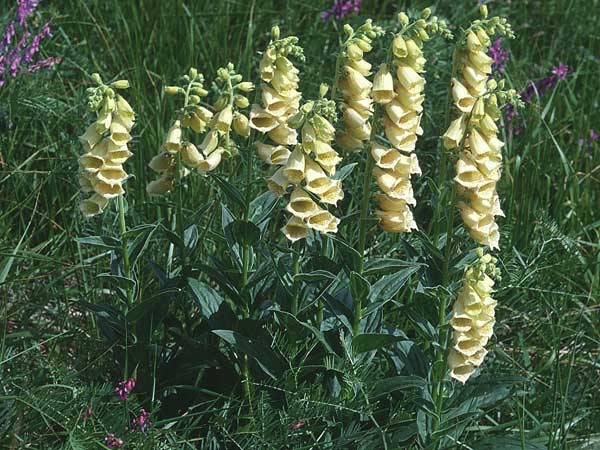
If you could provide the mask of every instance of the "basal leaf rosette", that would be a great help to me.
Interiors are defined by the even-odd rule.
[[[135,121],[135,113],[127,101],[117,91],[126,89],[130,86],[127,80],[119,80],[107,85],[103,83],[99,74],[93,74],[92,78],[99,86],[88,89],[88,108],[96,114],[96,119],[79,139],[86,152],[79,158],[80,175],[79,181],[82,192],[93,194],[88,198],[82,201],[79,206],[85,217],[92,217],[103,212],[110,199],[124,194],[123,183],[128,177],[123,165],[132,155],[127,145],[132,139],[130,133]]]
[[[452,80],[452,95],[455,106],[459,113],[443,136],[444,147],[449,150],[458,149],[455,181],[464,200],[459,203],[459,207],[463,221],[471,236],[477,243],[496,250],[499,246],[499,228],[494,217],[503,215],[496,186],[501,176],[503,143],[498,137],[499,131],[497,123],[500,119],[499,103],[506,101],[516,101],[515,91],[503,91],[504,82],[491,79],[493,59],[487,55],[491,42],[490,36],[496,33],[514,37],[506,19],[496,17],[489,19],[475,20],[464,33],[454,54],[454,68],[457,75]]]
[[[495,267],[496,260],[491,255],[483,253],[482,249],[478,249],[478,260],[465,271],[463,283],[453,307],[452,317],[450,324],[453,330],[453,345],[449,352],[448,361],[451,376],[464,384],[473,373],[482,363],[487,353],[486,346],[493,333],[493,329],[495,322],[495,308],[497,301],[492,298],[494,283],[494,279],[499,279],[499,269]]]

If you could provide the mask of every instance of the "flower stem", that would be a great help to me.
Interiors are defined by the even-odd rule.
[[[123,261],[123,269],[125,278],[131,279],[131,268],[129,259],[128,248],[127,229],[125,217],[125,208],[123,195],[118,196],[119,224],[122,245],[121,249]],[[126,284],[126,291],[127,303],[125,307],[125,353],[124,376],[125,381],[128,377],[129,362],[128,353],[128,333],[129,335],[128,326],[128,311],[133,302],[133,294],[130,285]]]
[[[298,242],[293,244],[293,274],[294,276],[292,290],[292,299],[290,311],[294,316],[298,313],[299,287],[299,283],[295,277],[300,271],[300,253],[301,253],[299,244]]]

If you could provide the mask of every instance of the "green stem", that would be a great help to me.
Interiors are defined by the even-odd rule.
[[[129,259],[128,248],[127,229],[125,217],[125,208],[123,196],[121,194],[118,198],[119,224],[122,246],[121,250],[122,252],[124,276],[129,279],[131,279],[131,268]],[[128,377],[129,368],[128,341],[128,319],[127,317],[129,309],[132,305],[133,301],[133,294],[130,286],[127,284],[126,289],[127,303],[125,309],[125,353],[124,376],[125,381]]]
[[[299,287],[299,283],[295,277],[300,271],[300,248],[298,242],[293,245],[293,250],[294,254],[293,259],[293,274],[294,276],[292,290],[291,314],[295,316],[298,312]]]

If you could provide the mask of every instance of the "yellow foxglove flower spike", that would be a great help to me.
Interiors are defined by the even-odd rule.
[[[500,178],[502,163],[502,148],[504,143],[498,139],[499,130],[496,123],[499,119],[498,97],[514,99],[514,95],[498,89],[498,83],[490,78],[492,59],[487,55],[491,41],[489,36],[497,32],[514,37],[509,24],[497,18],[487,19],[487,13],[483,20],[477,20],[466,30],[455,51],[455,72],[461,74],[452,80],[452,96],[459,114],[452,122],[443,136],[443,145],[448,150],[458,149],[458,157],[455,168],[456,172],[455,180],[465,201],[458,204],[463,221],[471,236],[477,243],[495,249],[499,247],[499,229],[494,217],[503,215],[496,189],[496,183]]]
[[[411,176],[421,174],[417,156],[413,154],[418,136],[423,133],[420,124],[423,108],[425,81],[423,75],[425,62],[422,49],[427,33],[439,33],[448,38],[449,33],[444,23],[437,18],[430,16],[430,11],[425,10],[418,20],[411,22],[407,14],[401,12],[398,16],[402,30],[394,36],[389,53],[392,64],[381,64],[374,81],[373,96],[374,101],[382,106],[383,124],[385,135],[392,148],[371,141],[371,155],[375,163],[373,174],[382,193],[377,197],[379,208],[376,213],[380,219],[380,224],[385,231],[396,233],[409,232],[417,228],[411,209],[416,203],[411,182]]]
[[[448,365],[451,376],[464,384],[478,367],[482,364],[487,351],[485,347],[493,334],[493,327],[495,323],[495,307],[497,302],[491,297],[494,285],[494,278],[499,278],[494,258],[478,249],[478,260],[465,271],[462,286],[453,307],[452,317],[450,323],[453,330],[453,345],[448,354]]]
[[[82,192],[94,194],[80,203],[80,209],[85,217],[91,217],[103,212],[110,199],[124,194],[123,183],[129,176],[122,166],[132,155],[127,146],[131,139],[130,133],[135,121],[135,113],[129,104],[115,89],[127,89],[129,85],[126,79],[113,82],[110,87],[104,84],[99,76],[94,76],[97,86],[89,89],[88,108],[96,113],[96,121],[89,126],[83,135],[79,137],[85,152],[79,159],[79,165],[81,169],[79,180]]]
[[[336,86],[342,94],[341,108],[343,112],[344,129],[337,133],[336,140],[341,148],[348,151],[359,151],[372,132],[370,122],[373,112],[371,93],[377,97],[393,98],[393,82],[390,76],[380,71],[372,84],[368,78],[371,74],[371,64],[364,59],[365,54],[372,50],[371,40],[384,34],[380,27],[373,26],[370,18],[356,30],[347,28],[348,39],[343,44],[335,69],[341,70],[336,81]]]

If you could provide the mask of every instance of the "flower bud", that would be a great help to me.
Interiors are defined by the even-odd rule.
[[[233,124],[232,125],[234,130],[239,136],[244,137],[248,137],[250,134],[250,130],[248,118],[244,115],[238,113],[233,120]]]
[[[272,27],[271,31],[271,35],[274,40],[278,40],[280,37],[280,28],[276,25]]]
[[[188,75],[192,80],[197,78],[198,74],[198,73],[197,69],[192,67],[192,68],[189,69],[188,74]]]
[[[403,26],[407,26],[409,24],[410,20],[408,16],[407,16],[405,12],[400,12],[398,15],[398,19],[399,23]]]
[[[175,86],[168,86],[166,87],[165,88],[165,93],[169,95],[173,95],[185,93],[185,92],[182,88]]]
[[[245,96],[239,95],[235,95],[234,99],[234,103],[238,108],[243,109],[249,106],[249,101]]]
[[[236,85],[236,87],[240,90],[244,92],[251,92],[254,88],[254,84],[251,82],[242,82]]]
[[[92,80],[98,84],[102,84],[102,80],[99,74],[97,73],[93,73],[91,77],[92,77]]]
[[[128,80],[118,80],[112,83],[111,82],[111,87],[122,90],[124,89],[128,89],[130,85]]]
[[[424,19],[428,19],[431,15],[431,8],[427,7],[421,13],[421,18]]]
[[[487,5],[483,4],[482,3],[479,7],[479,11],[482,17],[485,19],[488,17],[488,10]]]

